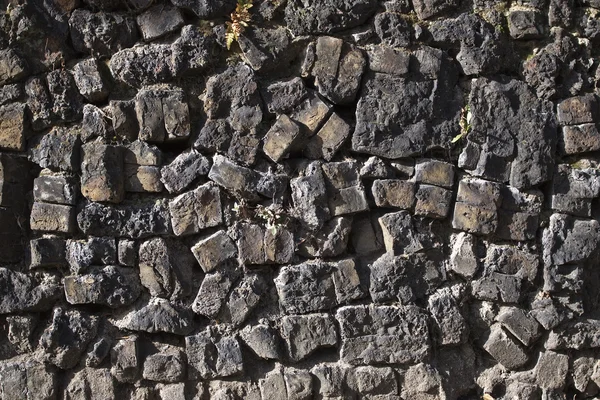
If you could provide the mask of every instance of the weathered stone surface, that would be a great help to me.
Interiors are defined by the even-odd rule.
[[[41,281],[31,276],[4,268],[0,268],[0,282],[6,290],[0,301],[0,314],[5,314],[18,312],[39,311],[50,309],[55,301],[60,297],[62,289],[57,283],[51,280],[45,281]]]
[[[108,97],[109,91],[108,85],[103,78],[99,65],[96,59],[90,58],[79,62],[73,66],[73,77],[81,95],[87,100],[94,103],[102,102]]]
[[[415,195],[416,199],[415,210],[415,214],[433,218],[443,219],[447,216],[450,210],[452,197],[452,192],[437,186],[429,185],[422,185],[419,186]]]
[[[317,132],[317,131],[329,116],[332,110],[330,105],[324,101],[312,91],[311,91],[306,99],[297,106],[294,109],[289,115],[290,118],[302,126],[309,136]]]
[[[352,149],[357,152],[388,158],[398,158],[420,154],[433,147],[449,147],[450,140],[459,133],[458,121],[461,105],[460,97],[455,86],[456,73],[442,51],[434,51],[439,66],[432,74],[432,79],[419,80],[378,73],[367,73],[363,79],[356,112],[356,126],[352,139]],[[445,81],[443,85],[436,85],[437,79]],[[397,97],[397,93],[402,93],[402,98]]]
[[[550,222],[548,228],[544,230],[543,238],[544,254],[545,263],[559,265],[584,261],[589,257],[596,252],[598,245],[598,232],[600,228],[598,221],[578,219],[562,214],[553,214],[550,218]]]
[[[519,189],[526,189],[549,180],[552,176],[554,164],[553,156],[557,140],[556,123],[552,105],[546,101],[538,100],[525,83],[514,80],[502,80],[494,81],[479,77],[472,84],[469,102],[471,112],[474,117],[471,123],[471,131],[466,137],[468,142],[459,159],[459,167],[469,170],[474,175],[501,182],[510,182],[510,185]],[[520,100],[516,102],[510,100],[516,96]],[[490,105],[495,111],[490,115]],[[469,151],[474,151],[474,156],[469,156]]]
[[[313,159],[323,159],[330,162],[336,153],[341,147],[349,136],[351,129],[350,125],[336,113],[333,113],[319,130],[307,143],[303,154],[307,157]]]
[[[17,81],[26,76],[29,72],[29,67],[25,59],[18,54],[15,49],[10,48],[0,51],[0,85],[3,85]]]
[[[300,314],[328,309],[334,306],[337,302],[333,280],[330,275],[332,269],[328,265],[319,263],[306,263],[302,264],[282,267],[279,274],[275,280],[275,284],[278,292],[281,307],[289,314]]]
[[[226,377],[239,374],[244,371],[241,349],[237,339],[238,338],[220,333],[217,328],[210,327],[193,336],[188,336],[185,338],[186,344],[186,352],[189,366],[188,375],[193,379],[212,379],[220,377]],[[209,354],[213,355],[210,358],[205,356]]]
[[[76,211],[74,206],[35,202],[32,207],[30,217],[30,226],[32,230],[51,232],[73,233],[75,229],[75,219]]]
[[[545,344],[546,349],[551,350],[581,349],[592,348],[596,348],[600,347],[600,337],[598,334],[598,328],[600,325],[600,321],[593,319],[584,319],[578,322],[570,322],[561,327],[552,329]]]
[[[94,400],[100,400],[115,397],[116,393],[115,383],[109,369],[105,368],[84,368],[76,373],[69,382],[65,390],[65,400],[75,400],[84,397]]]
[[[416,161],[415,168],[415,182],[439,186],[446,188],[452,188],[454,183],[455,169],[454,165],[449,163],[437,160],[425,159],[420,159]]]
[[[192,305],[192,310],[196,313],[211,318],[217,317],[226,300],[229,293],[239,275],[239,271],[232,270],[232,265],[227,268],[223,268],[214,272],[207,274],[202,281],[199,291]]]
[[[288,112],[298,105],[308,96],[308,92],[301,78],[297,77],[289,80],[278,81],[267,86],[261,94],[268,109],[268,111],[272,113],[283,114]]]
[[[208,174],[210,169],[210,160],[197,151],[193,149],[178,156],[169,164],[161,168],[161,181],[170,193],[179,193],[185,189],[200,176],[204,176]]]
[[[128,164],[144,166],[160,166],[162,162],[162,151],[155,146],[140,140],[135,140],[126,146],[123,151],[124,152],[123,159],[125,164]]]
[[[337,333],[333,317],[327,314],[311,314],[302,316],[284,316],[281,323],[281,336],[286,342],[289,358],[294,361],[299,361],[307,357],[318,349],[337,345]]]
[[[392,47],[409,47],[412,41],[413,30],[408,19],[396,13],[388,12],[377,14],[374,20],[375,31],[381,42],[384,45]]]
[[[222,264],[237,257],[238,251],[234,243],[225,231],[221,230],[197,242],[191,249],[191,250],[203,271],[209,273]]]
[[[73,274],[78,274],[86,271],[90,266],[107,265],[111,265],[116,263],[117,257],[116,243],[114,238],[110,237],[90,237],[86,240],[67,240],[66,247],[66,257],[70,268]]]
[[[145,241],[139,245],[139,277],[143,286],[147,288],[151,295],[157,297],[169,298],[173,300],[183,298],[191,294],[193,256],[186,246],[181,243],[170,239],[154,238]]]
[[[340,1],[330,4],[322,0],[312,0],[308,3],[303,3],[298,0],[294,0],[287,3],[285,13],[285,17],[288,27],[295,35],[325,33],[330,33],[354,27],[361,24],[375,12],[377,4],[375,0],[362,0],[350,2],[346,1]]]
[[[57,397],[57,380],[55,371],[50,367],[42,363],[39,363],[32,360],[26,361],[21,361],[16,360],[0,364],[0,373],[3,378],[0,384],[0,394],[3,399],[10,400],[33,399],[52,399]]]
[[[352,220],[347,217],[334,217],[327,222],[320,230],[314,233],[307,239],[298,245],[298,253],[304,256],[313,258],[316,257],[333,257],[341,255],[346,249],[349,241],[352,225]]]
[[[117,255],[119,264],[130,267],[137,265],[137,255],[138,253],[136,243],[135,241],[126,239],[119,239],[117,247]]]
[[[230,323],[234,326],[240,326],[250,316],[253,311],[259,304],[263,296],[267,291],[267,284],[262,274],[258,273],[251,273],[245,275],[238,281],[229,294],[227,301],[224,305],[223,313],[223,320]]]
[[[123,166],[123,153],[122,148],[114,146],[109,146],[101,144],[91,143],[82,146],[81,183],[81,191],[84,196],[91,201],[109,202],[118,203],[123,200],[125,191],[125,184]]]
[[[488,234],[495,232],[498,223],[497,208],[501,202],[499,186],[491,182],[478,179],[467,179],[460,180],[454,211],[452,223],[453,228],[473,233]]]
[[[157,4],[137,16],[136,21],[139,28],[145,41],[150,41],[175,31],[184,24],[183,16],[179,9],[169,4]]]
[[[545,23],[543,15],[536,10],[511,10],[508,15],[508,23],[510,35],[515,39],[538,39],[544,37]]]
[[[425,312],[414,306],[397,307],[393,306],[371,306],[349,306],[338,309],[336,315],[340,328],[342,342],[341,351],[341,359],[353,365],[389,363],[399,364],[416,363],[426,358],[430,350],[429,335],[429,329]]]
[[[215,184],[210,182],[202,185],[192,191],[186,192],[169,202],[169,210],[174,233],[178,236],[196,233],[203,229],[211,227],[218,226],[222,221],[222,212],[220,190]]]
[[[408,181],[387,179],[385,180],[374,180],[372,188],[374,201],[378,207],[391,207],[404,209],[408,210],[412,208],[415,202],[415,183]]]
[[[98,317],[75,310],[66,310],[62,308],[56,308],[53,313],[52,322],[50,326],[44,331],[40,339],[40,346],[43,350],[48,361],[62,369],[69,369],[75,367],[79,361],[82,354],[89,342],[95,337],[98,327],[99,321]]]
[[[248,327],[241,332],[241,338],[246,345],[258,356],[264,359],[273,359],[277,360],[282,358],[283,350],[283,343],[277,331],[265,325],[255,325],[257,326]]]
[[[593,95],[585,95],[583,96],[573,97],[562,101],[558,104],[557,111],[557,117],[559,122],[564,125],[575,125],[595,122],[599,111],[597,98]]]
[[[386,214],[378,219],[382,230],[384,244],[387,252],[391,254],[409,254],[417,252],[424,249],[425,245],[421,241],[417,232],[413,224],[413,219],[409,212],[403,210],[398,212]]]
[[[287,155],[303,138],[300,128],[295,122],[290,119],[287,115],[284,114],[279,117],[263,139],[263,151],[269,158],[275,162],[279,161]]]
[[[327,206],[327,195],[324,177],[320,166],[315,164],[308,167],[306,176],[295,178],[290,181],[290,185],[292,190],[292,197],[296,213],[305,224],[310,227],[321,227],[330,216],[330,212]]]
[[[124,306],[133,303],[141,293],[141,287],[136,273],[128,268],[109,266],[99,271],[88,274],[77,276],[71,276],[65,277],[64,283],[66,299],[70,304],[93,304],[106,305],[113,308]]]
[[[408,52],[400,49],[395,49],[385,46],[372,46],[367,48],[367,53],[369,61],[369,70],[382,73],[394,75],[406,75],[409,71],[409,64],[410,56]]]
[[[41,167],[50,169],[54,171],[62,170],[63,171],[74,171],[79,170],[80,160],[80,149],[81,143],[79,135],[65,128],[59,128],[57,127],[41,137],[37,143],[31,149],[31,154],[30,159]]]
[[[158,382],[173,383],[181,381],[185,379],[186,367],[186,362],[184,354],[178,347],[167,345],[160,347],[160,352],[150,355],[144,360],[142,376],[145,379]]]
[[[600,150],[600,134],[595,124],[585,124],[562,127],[562,134],[559,141],[559,150],[564,154],[570,155]]]
[[[124,172],[125,177],[124,188],[126,192],[141,193],[159,193],[163,191],[164,187],[161,181],[161,173],[159,167],[151,166],[140,166],[132,164],[124,164]]]
[[[141,361],[139,358],[138,341],[137,335],[129,338],[119,340],[113,347],[111,350],[111,373],[118,382],[135,382],[140,373]]]
[[[419,19],[427,19],[438,15],[442,13],[450,11],[454,9],[458,6],[459,2],[458,0],[444,0],[440,1],[434,0],[415,0],[413,4],[416,12]]]
[[[171,233],[171,226],[168,211],[168,204],[166,200],[140,202],[137,204],[129,204],[116,207],[112,207],[98,203],[87,203],[77,215],[77,220],[80,230],[87,235],[106,236],[115,236],[133,238],[140,238],[152,235],[158,235]],[[110,220],[110,224],[105,223]]]
[[[232,0],[217,0],[213,1],[203,0],[199,1],[185,0],[173,0],[172,3],[176,6],[191,11],[200,18],[206,18],[208,19],[218,17],[224,17],[233,11],[236,3]]]
[[[316,46],[316,56],[312,72],[312,74],[315,78],[315,83],[320,93],[335,104],[347,104],[353,102],[359,89],[360,79],[366,65],[366,61],[364,56],[360,50],[344,43],[341,39],[323,36],[317,39]]]
[[[536,383],[544,389],[548,389],[559,390],[563,389],[566,383],[567,374],[569,369],[569,357],[564,354],[556,353],[551,351],[547,351],[540,354],[540,357],[536,366]]]
[[[75,205],[77,201],[78,193],[77,187],[72,177],[60,174],[54,174],[50,175],[42,175],[35,179],[34,178],[33,191],[34,201],[54,203],[68,205]]]
[[[73,12],[69,20],[69,24],[71,29],[71,38],[74,47],[77,51],[94,55],[107,56],[123,48],[130,47],[134,44],[138,37],[136,28],[133,19],[117,14],[112,14],[101,12],[93,13],[83,9],[78,9]],[[110,32],[103,34],[99,32]]]
[[[66,243],[65,239],[54,237],[34,239],[30,240],[30,268],[63,266],[67,263],[66,258]]]
[[[295,246],[294,235],[288,230],[281,227],[278,227],[274,229],[266,229],[264,237],[264,249],[267,263],[282,264],[286,264],[290,262],[294,256]]]
[[[22,103],[12,103],[0,107],[0,149],[7,150],[20,151],[24,151],[25,139],[27,134],[26,115],[26,105]]]
[[[166,141],[170,141],[187,139],[190,134],[190,129],[189,110],[185,94],[181,89],[173,87],[149,89],[143,89],[138,92],[135,102],[135,108],[140,130],[138,136],[140,140],[156,143],[160,143]]]
[[[490,333],[483,347],[486,351],[504,367],[510,370],[518,369],[528,362],[529,356],[521,346],[510,336],[506,334],[499,324],[492,325]]]
[[[440,334],[440,342],[442,345],[466,343],[468,337],[468,325],[460,310],[459,301],[460,292],[461,288],[457,286],[440,288],[428,298],[428,309],[433,316]]]
[[[347,378],[349,386],[354,390],[359,393],[377,398],[379,396],[395,398],[398,392],[398,385],[394,371],[390,368],[383,367],[379,368],[375,367],[360,366],[352,369]],[[409,378],[405,385],[412,386]]]
[[[174,306],[166,300],[161,298],[152,298],[149,303],[141,306],[120,317],[114,321],[115,325],[119,328],[134,331],[141,331],[151,333],[163,332],[178,335],[187,335],[194,329],[192,315],[188,310],[183,310]]]
[[[497,320],[521,342],[526,346],[528,346],[535,342],[542,334],[539,323],[522,309],[515,307],[502,307],[498,315]]]

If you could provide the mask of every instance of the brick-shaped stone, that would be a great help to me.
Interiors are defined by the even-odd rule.
[[[30,225],[32,230],[48,232],[55,232],[70,233],[74,232],[75,228],[76,208],[71,206],[36,202],[32,207],[30,217]]]
[[[297,124],[286,115],[282,114],[276,121],[263,139],[263,151],[269,158],[275,162],[278,162],[286,156],[302,140],[303,136],[299,125]]]
[[[391,207],[405,209],[411,209],[415,202],[415,184],[410,181],[395,179],[385,179],[383,180],[375,180],[372,187],[373,197],[377,206],[380,207]]]
[[[234,243],[224,230],[221,230],[205,238],[200,240],[191,248],[191,250],[203,271],[207,273],[212,271],[226,261],[235,259],[238,253],[237,248]]]
[[[24,151],[26,132],[26,105],[19,103],[13,103],[0,107],[0,149],[16,151]]]
[[[206,228],[217,226],[222,223],[222,210],[220,192],[219,188],[211,182],[202,185],[192,191],[187,192],[180,195],[169,202],[169,208],[173,232],[178,236],[197,233]]]
[[[415,214],[433,218],[443,219],[448,215],[451,205],[451,203],[453,192],[437,186],[420,184],[416,194]]]
[[[98,143],[91,143],[82,146],[81,185],[81,193],[88,199],[92,201],[119,203],[124,199],[125,191],[125,180],[122,148],[116,146],[106,145]]]

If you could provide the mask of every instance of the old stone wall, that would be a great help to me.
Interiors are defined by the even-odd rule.
[[[600,385],[600,67],[600,0],[0,0],[0,399],[270,400],[341,399],[579,399],[596,396]]]

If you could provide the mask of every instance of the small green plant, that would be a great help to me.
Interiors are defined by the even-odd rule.
[[[251,16],[249,10],[253,5],[251,0],[238,0],[235,11],[231,15],[231,21],[226,22],[227,27],[226,32],[226,41],[227,49],[229,50],[234,41],[238,41],[240,36],[248,25],[251,20]]]
[[[286,212],[282,206],[274,203],[267,206],[262,205],[250,206],[243,198],[239,203],[235,202],[232,210],[240,219],[249,221],[262,222],[267,229],[274,235],[277,234],[278,230],[287,224],[288,216]]]
[[[461,109],[461,115],[459,123],[461,130],[461,132],[452,139],[451,143],[454,143],[458,141],[468,134],[472,129],[471,120],[472,122],[472,115],[469,103]]]

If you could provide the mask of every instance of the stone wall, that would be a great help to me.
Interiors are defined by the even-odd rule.
[[[254,0],[247,27],[229,49],[225,37],[237,0],[0,0],[0,301],[0,399],[136,399],[141,400],[266,399],[574,399],[597,395],[600,384],[600,157],[600,68],[600,2],[596,0]]]

